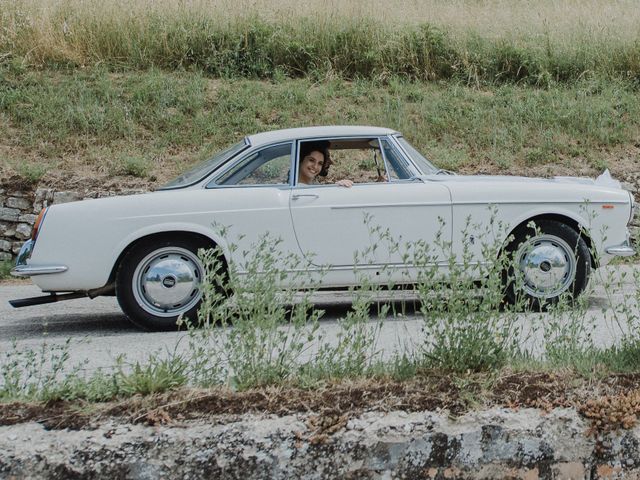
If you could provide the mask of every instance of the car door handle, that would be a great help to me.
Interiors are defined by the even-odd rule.
[[[292,196],[292,200],[296,200],[303,197],[314,198],[319,198],[319,195],[315,194],[295,194]]]

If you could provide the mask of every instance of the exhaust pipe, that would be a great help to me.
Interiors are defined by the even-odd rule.
[[[51,293],[50,295],[37,297],[33,297],[21,299],[11,300],[9,302],[12,307],[17,308],[52,303],[60,301],[73,299],[82,298],[87,296],[87,292],[72,292],[74,293],[61,294]]]
[[[62,294],[51,293],[51,294],[44,296],[26,298],[22,299],[10,300],[9,302],[12,307],[17,308],[52,303],[60,301],[69,300],[87,297],[92,299],[102,295],[108,295],[113,293],[115,289],[114,283],[111,283],[102,287],[86,291],[74,292]]]

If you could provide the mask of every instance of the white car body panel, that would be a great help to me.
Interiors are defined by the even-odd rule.
[[[459,248],[464,243],[463,233],[466,229],[479,235],[484,233],[493,215],[496,237],[486,240],[504,242],[504,232],[512,232],[514,228],[530,219],[545,215],[557,215],[572,219],[590,236],[597,254],[605,265],[610,258],[605,252],[607,247],[621,244],[625,241],[628,233],[626,228],[611,228],[612,225],[626,225],[629,218],[629,194],[624,190],[593,185],[586,187],[585,184],[571,181],[537,179],[518,177],[477,177],[453,176],[445,179],[424,177],[428,181],[440,181],[451,190],[454,220],[452,224],[453,245]],[[480,228],[467,228],[468,219]],[[480,245],[476,243],[475,247],[479,254]],[[609,208],[603,209],[604,204]]]
[[[403,263],[400,252],[393,252],[388,243],[379,238],[382,232],[375,232],[377,228],[391,232],[395,240],[406,242],[426,241],[433,244],[439,217],[447,225],[451,224],[451,204],[449,190],[444,185],[410,182],[357,184],[350,188],[329,185],[294,188],[291,204],[291,210],[297,238],[302,253],[306,254],[314,265],[331,265],[337,267],[374,264],[389,266]],[[445,232],[443,240],[450,241],[450,232]],[[377,248],[367,254],[375,242]],[[354,261],[356,252],[359,257]]]
[[[240,261],[243,252],[251,248],[251,241],[255,236],[253,232],[272,232],[282,239],[281,249],[298,254],[298,247],[293,232],[288,206],[290,190],[276,188],[186,190],[162,192],[122,197],[114,197],[52,206],[47,215],[47,224],[37,241],[30,263],[45,264],[53,262],[52,257],[65,264],[69,270],[58,275],[33,276],[34,282],[45,291],[68,291],[94,289],[105,285],[117,259],[127,246],[137,239],[153,233],[183,231],[203,234],[216,242],[230,260]],[[229,227],[236,248],[232,254],[227,238],[220,236],[221,226]],[[83,238],[82,243],[88,247],[79,249],[73,238]],[[100,210],[99,218],[94,215]]]

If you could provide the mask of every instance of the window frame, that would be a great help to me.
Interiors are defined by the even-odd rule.
[[[296,154],[295,156],[296,160],[299,158],[300,148],[301,143],[310,142],[319,142],[326,141],[330,143],[334,140],[354,141],[368,139],[377,139],[379,144],[381,136],[377,135],[367,136],[369,135],[360,135],[356,136],[341,136],[319,137],[300,139],[296,140]],[[307,188],[312,187],[316,188],[321,187],[337,187],[337,185],[332,183],[311,185],[300,185],[298,182],[298,177],[299,161],[296,162],[293,180],[293,188]],[[365,185],[378,185],[382,182],[363,182],[359,183],[354,183],[353,187]],[[386,174],[387,167],[384,161],[384,157],[380,156],[383,158],[383,165]]]
[[[398,134],[391,135],[388,137],[392,138],[399,150],[403,153],[405,157],[418,173],[418,175],[430,175],[436,173],[439,169],[436,167],[405,138],[404,135],[398,133]],[[401,139],[409,145],[421,156],[422,156],[427,163],[427,167],[428,166],[432,168],[432,172],[424,172],[420,167],[419,163],[414,160],[400,140]]]
[[[219,171],[210,179],[206,182],[205,189],[241,188],[273,188],[286,189],[292,187],[292,177],[288,178],[288,183],[268,184],[235,184],[229,185],[219,184],[215,183],[232,169],[252,156],[258,154],[263,151],[272,148],[289,144],[290,146],[290,172],[294,163],[294,153],[296,142],[295,140],[287,140],[257,147],[249,151],[244,155],[240,156],[224,168]]]
[[[352,188],[359,186],[388,184],[395,183],[413,182],[421,173],[403,149],[399,147],[393,135],[359,135],[357,136],[344,136],[316,137],[300,139],[296,140],[296,149],[294,158],[295,167],[292,185],[292,188],[327,187],[335,187],[338,185],[332,184],[327,184],[307,185],[301,186],[298,182],[298,170],[299,164],[298,160],[300,149],[300,144],[306,142],[319,142],[326,141],[330,143],[333,140],[351,140],[376,139],[378,142],[380,153],[385,171],[385,175],[389,173],[389,165],[381,145],[382,140],[387,141],[407,163],[411,176],[406,179],[396,179],[385,182],[362,182],[354,183]]]
[[[409,160],[404,151],[397,147],[397,146],[392,140],[392,136],[387,136],[378,142],[386,141],[391,149],[394,149],[399,156],[406,162],[406,169],[409,176],[408,178],[402,178],[393,179],[392,180],[390,176],[386,177],[389,178],[388,183],[394,183],[409,182],[413,181],[416,177],[415,165]],[[387,175],[390,170],[390,163],[384,150],[380,144],[380,151],[386,165]]]

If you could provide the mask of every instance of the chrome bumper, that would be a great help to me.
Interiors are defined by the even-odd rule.
[[[28,240],[22,247],[18,255],[16,262],[16,266],[11,270],[11,275],[19,277],[26,277],[38,275],[61,273],[67,271],[69,267],[62,265],[49,265],[45,266],[27,265],[27,261],[31,256],[34,246],[34,240]]]
[[[635,255],[636,253],[635,249],[632,246],[631,247],[629,237],[625,242],[620,245],[605,248],[606,253],[610,255],[626,257]]]

